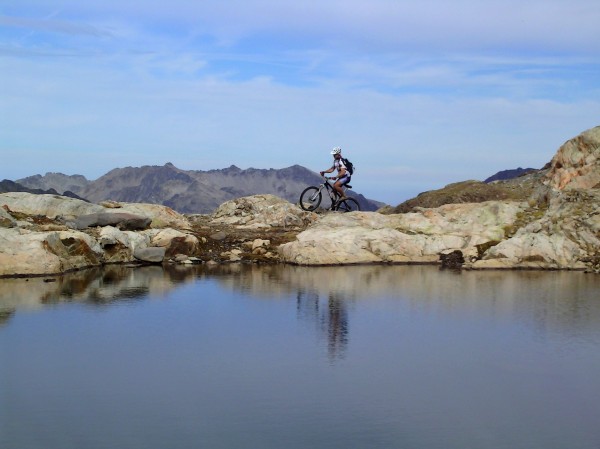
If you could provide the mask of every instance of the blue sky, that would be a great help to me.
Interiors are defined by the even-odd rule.
[[[204,170],[230,167],[281,168],[296,164],[318,171],[330,166],[330,148],[340,146],[357,167],[352,185],[366,196],[395,205],[417,193],[467,179],[483,179],[502,169],[544,166],[563,142],[600,122],[600,3],[596,0],[440,0],[388,1],[327,0],[296,2],[281,0],[160,1],[2,0],[0,14],[0,179],[13,179],[49,172],[81,174],[92,180],[117,167],[173,164],[182,169]]]

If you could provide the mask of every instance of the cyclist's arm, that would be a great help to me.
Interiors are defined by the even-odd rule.
[[[322,177],[324,173],[332,173],[334,171],[335,167],[336,166],[333,166],[327,170],[323,171],[320,172],[320,173]]]

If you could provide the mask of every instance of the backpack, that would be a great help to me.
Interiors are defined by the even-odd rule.
[[[353,175],[354,171],[354,166],[352,162],[345,158],[342,158],[342,162],[343,162],[346,168],[350,175]]]

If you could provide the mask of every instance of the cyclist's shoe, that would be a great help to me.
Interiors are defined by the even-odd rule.
[[[343,197],[339,197],[332,205],[331,209],[334,210],[345,200],[349,198],[346,196],[341,196]]]

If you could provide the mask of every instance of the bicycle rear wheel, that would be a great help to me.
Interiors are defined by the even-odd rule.
[[[300,195],[299,205],[303,210],[308,211],[313,211],[320,205],[322,198],[322,194],[319,188],[314,186],[306,188]]]
[[[355,199],[351,198],[347,198],[347,199],[340,201],[335,210],[343,212],[360,211],[360,207],[358,202]]]

